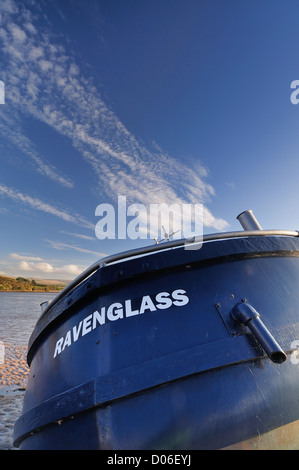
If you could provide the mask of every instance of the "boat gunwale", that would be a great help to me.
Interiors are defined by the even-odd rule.
[[[59,300],[69,293],[85,280],[98,269],[117,262],[120,263],[128,259],[162,251],[166,251],[173,248],[179,248],[185,246],[191,246],[194,244],[200,244],[211,241],[231,239],[234,238],[244,238],[258,236],[280,236],[299,237],[299,231],[287,230],[274,229],[270,230],[259,230],[245,231],[223,232],[197,236],[190,238],[185,238],[177,240],[172,240],[165,243],[160,243],[153,246],[147,246],[110,255],[100,259],[91,265],[72,281],[61,291],[54,298],[44,309],[39,319],[45,316],[49,310],[52,309]]]

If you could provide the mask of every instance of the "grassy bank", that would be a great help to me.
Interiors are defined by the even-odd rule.
[[[27,292],[25,291],[32,292],[59,292],[65,287],[67,283],[58,283],[56,284],[51,282],[51,284],[44,283],[43,281],[36,281],[33,279],[26,279],[22,277],[12,278],[10,277],[0,276],[0,291],[18,291]]]

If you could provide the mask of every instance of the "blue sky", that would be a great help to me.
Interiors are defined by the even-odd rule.
[[[72,279],[93,262],[106,255],[154,242],[147,240],[99,240],[95,235],[96,207],[104,202],[116,206],[118,195],[126,195],[128,203],[148,204],[155,203],[204,204],[204,233],[241,229],[235,215],[246,209],[252,209],[263,228],[299,229],[299,106],[291,103],[291,82],[299,79],[299,4],[297,0],[84,0],[0,0],[0,80],[5,84],[5,104],[0,104],[0,272],[7,275],[40,278]]]

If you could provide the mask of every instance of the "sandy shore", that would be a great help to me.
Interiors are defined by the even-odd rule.
[[[14,449],[13,444],[13,430],[14,424],[20,416],[22,412],[22,407],[29,369],[26,360],[27,348],[4,343],[4,349],[1,342],[0,367],[0,450],[10,449]]]

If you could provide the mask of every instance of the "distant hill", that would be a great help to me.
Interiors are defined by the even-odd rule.
[[[0,276],[0,291],[17,291],[40,292],[58,292],[62,290],[68,283],[67,281],[58,281],[50,280],[46,281],[42,280],[26,279],[22,277],[12,278],[10,277]]]

